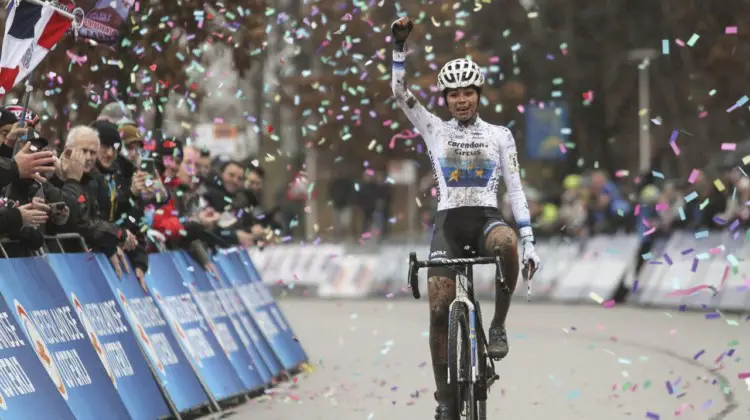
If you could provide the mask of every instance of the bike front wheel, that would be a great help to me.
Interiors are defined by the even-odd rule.
[[[472,380],[472,370],[473,366],[470,328],[468,311],[465,305],[456,305],[451,313],[449,333],[449,365],[451,382],[450,386],[455,397],[456,405],[453,411],[464,415],[467,420],[478,420],[477,402],[474,384]]]

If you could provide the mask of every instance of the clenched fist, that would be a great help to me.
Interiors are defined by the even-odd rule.
[[[410,18],[405,16],[395,21],[391,26],[391,30],[394,40],[394,42],[402,44],[405,42],[413,28],[413,22]]]

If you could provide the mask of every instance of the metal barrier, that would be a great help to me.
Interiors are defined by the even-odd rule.
[[[750,245],[745,245],[744,236],[731,233],[712,233],[710,237],[699,238],[688,232],[675,232],[669,239],[655,242],[651,252],[644,256],[639,255],[641,240],[635,235],[605,235],[578,240],[567,238],[539,239],[536,248],[544,266],[536,275],[532,284],[532,300],[547,300],[571,303],[592,303],[609,306],[626,288],[632,291],[627,297],[627,303],[645,306],[699,308],[707,306],[730,311],[750,310],[750,280],[745,280],[744,273],[750,272]],[[250,253],[268,286],[277,292],[292,293],[300,287],[304,288],[303,296],[323,298],[364,298],[409,296],[406,281],[409,252],[416,251],[418,255],[427,256],[429,248],[427,244],[385,243],[364,248],[329,245],[308,246],[300,245],[282,245]],[[474,274],[475,292],[483,298],[494,298],[494,278],[491,268],[477,267]],[[426,281],[426,273],[420,273],[420,281]],[[516,296],[521,296],[523,287],[518,287]],[[639,265],[639,259],[647,261]]]
[[[4,418],[48,418],[97,420],[104,411],[112,419],[183,417],[198,414],[196,410],[218,411],[261,394],[263,389],[306,367],[307,356],[275,301],[268,293],[245,250],[227,250],[214,257],[215,271],[209,274],[183,250],[150,254],[145,288],[141,287],[133,272],[119,277],[104,254],[76,251],[72,248],[89,251],[85,241],[78,233],[44,237],[45,245],[37,251],[23,250],[24,254],[42,258],[13,258],[13,246],[24,246],[17,240],[0,240],[0,297],[0,362],[13,361],[15,368],[33,381],[34,387],[0,395],[0,407]]]

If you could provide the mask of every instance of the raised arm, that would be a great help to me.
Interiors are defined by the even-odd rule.
[[[391,28],[393,37],[394,44],[392,70],[392,91],[397,103],[403,110],[410,121],[416,128],[422,136],[427,144],[429,141],[430,135],[442,121],[439,118],[428,111],[419,102],[413,94],[407,88],[406,83],[405,66],[406,54],[404,46],[407,38],[413,27],[413,22],[407,17],[403,17],[393,23]]]
[[[512,212],[517,225],[522,242],[530,241],[533,242],[534,238],[530,220],[530,214],[528,205],[523,188],[520,175],[520,169],[515,141],[511,132],[506,127],[498,127],[499,133],[503,138],[500,153],[503,176]]]

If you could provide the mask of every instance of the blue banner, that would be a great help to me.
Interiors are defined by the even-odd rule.
[[[152,419],[171,415],[170,411],[134,336],[112,292],[98,263],[92,254],[77,253],[79,254],[49,254],[49,261],[61,285],[80,320],[85,331],[109,375],[114,378],[115,386],[133,419]]]
[[[220,400],[244,393],[246,389],[222,349],[216,338],[209,328],[205,318],[200,312],[186,285],[187,283],[181,277],[169,252],[149,255],[149,271],[146,276],[146,282],[152,295],[171,327],[182,348],[189,356],[194,367],[216,400]]]
[[[553,160],[560,160],[565,158],[564,147],[560,145],[565,142],[567,137],[565,133],[570,129],[567,104],[547,102],[542,107],[537,103],[527,105],[525,112],[525,123],[526,127],[525,140],[527,157],[532,159]]]
[[[134,274],[124,275],[122,280],[117,277],[108,259],[102,254],[96,254],[96,259],[112,291],[116,297],[122,311],[126,315],[130,325],[156,372],[162,385],[166,390],[178,412],[185,412],[209,404],[209,399],[188,360],[174,336],[152,297],[145,292],[138,282]]]
[[[0,279],[0,289],[28,338],[55,386],[77,419],[131,419],[127,409],[116,390],[114,375],[110,375],[103,365],[104,358],[93,347],[102,345],[94,339],[92,343],[77,313],[71,306],[52,269],[45,258],[34,258],[6,259],[0,261],[0,269],[4,274]]]
[[[197,304],[200,311],[207,321],[209,328],[214,334],[224,352],[247,389],[255,389],[262,388],[266,383],[262,378],[260,373],[256,367],[256,363],[245,348],[232,320],[227,313],[222,302],[212,284],[219,280],[212,277],[197,263],[183,251],[170,252],[173,257],[179,272],[188,284],[188,288]]]
[[[298,363],[307,363],[308,357],[283,313],[278,306],[277,302],[264,283],[259,271],[256,268],[249,254],[246,250],[241,250],[237,252],[241,264],[245,271],[249,275],[251,280],[254,284],[263,304],[270,312],[276,321],[282,328],[287,338],[289,346],[293,349],[298,358]]]
[[[213,284],[219,296],[233,320],[239,324],[236,330],[244,332],[243,342],[254,360],[259,361],[256,365],[263,378],[265,383],[270,383],[272,379],[281,373],[283,368],[273,351],[253,319],[247,309],[243,304],[237,292],[229,282],[221,264],[217,261],[216,268],[219,274],[219,281]],[[214,259],[225,258],[221,256]]]
[[[297,350],[298,344],[296,344],[293,336],[283,317],[275,315],[278,310],[274,301],[268,302],[261,294],[256,282],[252,280],[250,273],[244,268],[244,264],[237,252],[230,252],[218,259],[228,279],[235,288],[242,302],[246,307],[257,324],[260,328],[263,335],[269,343],[285,369],[291,369],[298,366],[303,360]]]
[[[19,419],[49,419],[76,420],[48,375],[33,349],[34,341],[27,336],[14,317],[6,302],[0,297],[0,418],[10,420]],[[3,277],[15,277],[8,264],[3,271]],[[38,347],[45,348],[44,343],[39,343]],[[17,277],[10,281],[21,281]]]

